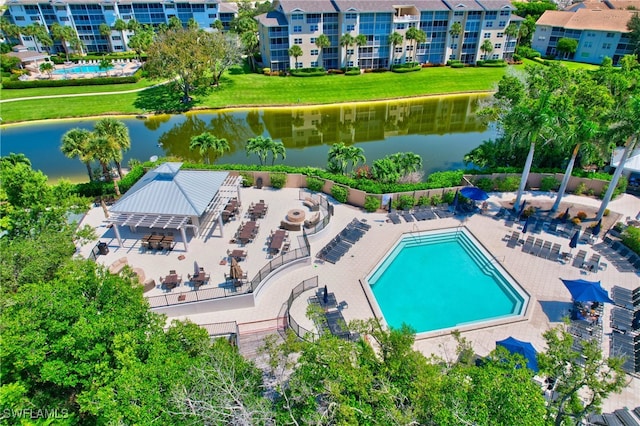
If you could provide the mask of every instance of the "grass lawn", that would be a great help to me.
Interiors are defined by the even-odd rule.
[[[390,72],[365,74],[356,76],[335,75],[319,77],[272,77],[235,70],[226,74],[219,88],[214,88],[203,94],[195,94],[194,106],[200,108],[218,108],[248,106],[270,106],[304,104],[322,104],[397,98],[427,95],[494,90],[496,84],[508,68],[470,68],[452,69],[448,67],[433,67],[410,73],[398,74]],[[118,94],[111,96],[86,96],[57,99],[45,99],[18,101],[2,105],[2,123],[8,123],[33,120],[88,116],[113,113],[132,114],[148,111],[174,111],[180,109],[179,99],[180,93],[169,91],[165,86],[136,93]],[[9,91],[12,97],[22,97],[18,93],[37,90],[50,95],[68,93],[60,91],[76,89],[83,93],[109,88],[121,91],[125,85],[111,86],[77,87],[2,91],[2,98]]]
[[[588,70],[597,70],[601,66],[597,65],[575,62],[560,60],[547,60],[548,62],[552,62],[561,64],[571,70],[581,69]],[[533,64],[538,65],[544,65],[536,61],[530,60],[525,58],[523,60],[524,64],[528,64],[529,65]]]
[[[103,85],[93,86],[75,86],[59,87],[53,88],[49,87],[25,89],[0,90],[0,97],[3,99],[11,99],[28,97],[69,94],[95,93],[114,92],[118,92],[131,90],[148,87],[159,81],[142,78],[138,83],[122,84]]]

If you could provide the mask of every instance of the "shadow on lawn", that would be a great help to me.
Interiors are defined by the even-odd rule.
[[[182,92],[176,88],[171,84],[153,87],[139,93],[134,103],[135,107],[146,111],[158,113],[178,113],[187,111],[199,104],[200,100],[192,98],[190,102],[186,103],[182,102]],[[195,91],[192,95],[206,95],[206,90]]]

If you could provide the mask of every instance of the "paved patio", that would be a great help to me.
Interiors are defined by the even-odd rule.
[[[514,197],[513,193],[491,195],[487,215],[476,214],[465,219],[451,218],[394,225],[386,221],[386,214],[365,212],[352,206],[337,204],[328,228],[309,238],[313,259],[311,264],[288,269],[269,282],[260,293],[253,308],[219,311],[180,317],[201,324],[236,320],[243,332],[258,331],[281,314],[281,309],[293,288],[305,279],[318,275],[320,287],[327,285],[338,301],[346,301],[349,307],[342,312],[346,320],[370,318],[374,315],[360,280],[364,278],[403,233],[465,225],[532,297],[526,321],[470,331],[464,334],[472,343],[477,354],[484,356],[495,348],[495,342],[510,336],[531,342],[539,350],[544,350],[543,332],[558,323],[568,310],[572,299],[559,278],[601,280],[604,288],[610,290],[615,285],[631,289],[640,284],[638,272],[621,272],[611,265],[605,270],[590,273],[572,266],[536,257],[522,252],[520,247],[508,248],[503,238],[506,233],[518,229],[518,225],[507,227],[504,220],[494,220],[491,215]],[[96,227],[101,241],[108,243],[110,254],[98,257],[98,261],[108,266],[125,256],[129,265],[143,270],[147,278],[158,280],[174,268],[184,281],[197,265],[211,275],[211,283],[200,288],[204,289],[224,285],[224,273],[229,273],[229,265],[219,264],[228,257],[226,252],[240,247],[230,242],[242,219],[232,221],[224,225],[222,238],[219,229],[214,229],[204,238],[190,238],[188,253],[183,248],[178,235],[176,246],[172,252],[141,252],[139,239],[147,232],[141,230],[136,234],[123,232],[124,247],[119,248],[112,231],[104,226],[102,208],[93,208],[82,222]],[[248,251],[247,259],[239,264],[250,278],[269,261],[266,242],[270,231],[275,230],[291,208],[303,208],[298,189],[284,189],[280,190],[243,188],[241,192],[241,216],[245,214],[250,203],[263,199],[270,207],[265,219],[260,219],[260,231],[256,240],[242,248]],[[315,254],[354,218],[365,219],[372,227],[336,265],[316,261]],[[418,339],[414,347],[427,355],[432,353],[445,358],[454,358],[455,341],[448,334],[440,337]],[[634,379],[623,394],[610,397],[603,408],[608,411],[624,406],[635,407],[638,403],[637,396],[640,392],[640,379]],[[639,198],[625,194],[609,204],[611,211],[620,214],[622,218],[635,217],[640,209]],[[303,293],[293,305],[292,313],[302,326],[312,328],[311,323],[305,317],[307,294]],[[599,206],[600,200],[568,195],[565,202],[592,208]],[[611,307],[605,305],[603,350],[608,353],[609,314]],[[549,194],[527,193],[526,198],[532,202],[553,202]],[[543,233],[545,239],[562,244],[563,251],[568,249],[569,239]],[[171,292],[192,292],[192,288],[182,284]],[[95,242],[81,248],[80,253],[86,258]],[[147,296],[164,294],[165,290],[157,286]],[[587,258],[595,251],[588,245],[581,245],[577,248],[587,250]],[[291,232],[292,250],[297,247],[296,232]]]

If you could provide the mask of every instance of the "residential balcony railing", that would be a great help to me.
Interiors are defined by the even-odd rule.
[[[412,22],[416,22],[420,20],[420,16],[418,15],[400,15],[396,16],[394,15],[393,23]]]

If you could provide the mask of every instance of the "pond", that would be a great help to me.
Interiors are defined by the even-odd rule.
[[[123,165],[133,158],[146,162],[151,156],[171,156],[193,161],[203,161],[198,151],[189,151],[189,141],[191,137],[207,131],[220,138],[227,138],[232,149],[219,158],[212,157],[204,160],[217,163],[258,164],[257,155],[247,156],[244,147],[248,139],[260,135],[283,141],[286,148],[286,160],[278,158],[275,164],[326,167],[328,149],[333,143],[342,142],[363,148],[368,164],[389,154],[411,151],[422,156],[425,176],[433,172],[463,168],[463,155],[485,140],[495,138],[495,129],[481,121],[475,114],[483,95],[461,95],[407,100],[305,107],[248,109],[192,112],[184,114],[152,116],[147,119],[123,118],[129,129],[132,146],[124,155]],[[23,153],[30,159],[35,169],[41,170],[54,182],[63,177],[75,182],[87,180],[86,169],[79,160],[66,158],[60,151],[60,141],[63,134],[70,129],[76,127],[91,129],[96,119],[25,124],[5,127],[1,131],[2,140],[0,154]]]

